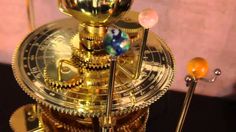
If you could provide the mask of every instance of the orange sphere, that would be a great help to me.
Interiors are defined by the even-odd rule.
[[[188,74],[192,76],[197,79],[205,77],[208,71],[208,63],[205,59],[200,57],[195,57],[197,58],[192,58],[194,59],[190,60],[187,66]]]

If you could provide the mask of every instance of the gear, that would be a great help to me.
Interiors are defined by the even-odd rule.
[[[110,56],[106,53],[101,45],[102,41],[103,41],[101,37],[97,36],[92,36],[94,35],[89,34],[82,30],[80,34],[76,34],[72,39],[71,42],[73,53],[72,61],[77,65],[80,66],[84,66],[87,68],[85,69],[94,70],[100,70],[109,69],[110,65]],[[118,22],[117,22],[114,26],[128,33],[130,37],[132,42],[139,40],[143,29],[141,25],[137,23],[130,20],[122,20]],[[88,43],[90,43],[90,47],[88,48],[87,42]],[[87,40],[89,41],[84,41],[82,40]],[[86,46],[83,45],[85,44]]]
[[[84,32],[80,33],[80,40],[83,45],[84,46],[88,49],[91,50],[102,49],[103,38],[96,36],[91,36],[91,34],[87,33],[82,33]]]
[[[44,79],[47,85],[48,84],[51,88],[62,89],[66,89],[73,88],[82,84],[83,80],[83,77],[80,75],[83,74],[82,70],[77,68],[66,67],[62,67],[62,73],[58,73],[58,67],[54,67],[53,65],[50,66],[46,66],[44,70]],[[58,79],[59,74],[61,74],[61,80]]]
[[[72,41],[74,41],[73,45],[74,47],[81,46],[81,45],[85,47],[84,48],[90,51],[98,50],[103,49],[103,37],[96,35],[91,34],[83,30],[81,31],[79,32],[81,33],[76,34],[72,39]]]
[[[138,111],[132,113],[123,118],[122,120],[127,120],[127,122],[125,122],[121,123],[118,127],[117,125],[117,131],[131,131],[144,132],[146,129],[146,125],[148,120],[149,114],[149,108],[146,108],[142,109]]]
[[[75,132],[77,131],[84,132],[93,131],[94,127],[94,123],[93,122],[94,118],[86,118],[77,116],[73,116],[65,114],[60,113],[56,111],[54,111],[44,107],[41,107],[42,109],[41,113],[42,111],[43,120],[45,120],[49,122],[48,124],[54,124],[55,127],[59,129],[71,132]],[[135,130],[139,132],[145,131],[146,127],[146,125],[149,115],[149,109],[147,108],[146,108],[122,116],[116,117],[113,118],[116,119],[117,124],[116,124],[114,129],[119,132],[120,131],[121,132],[129,130]]]
[[[57,126],[57,128],[59,128],[65,131],[72,132],[78,132],[76,131],[83,132],[89,132],[93,130],[93,128],[92,121],[90,119],[92,118],[88,118],[86,119],[82,117],[74,116],[69,115],[60,113],[56,111],[51,110],[44,107],[41,107],[43,120],[44,122],[45,120],[50,123],[47,124],[55,124],[51,126]]]
[[[113,25],[115,27],[120,29],[128,34],[130,38],[130,41],[133,42],[140,40],[141,37],[143,32],[143,28],[139,23],[131,21],[133,20],[126,18],[124,19],[119,21]]]
[[[71,43],[73,52],[72,61],[74,63],[79,66],[85,66],[85,68],[92,70],[101,70],[108,69],[110,66],[110,56],[102,49],[98,50],[90,51],[81,45],[78,40],[80,39],[77,33],[72,39]]]
[[[94,71],[101,70],[105,70],[109,69],[110,65],[110,63],[102,63],[102,62],[99,64],[90,63],[82,61],[81,60],[80,58],[74,56],[71,58],[74,64],[78,67],[84,67],[85,69]]]

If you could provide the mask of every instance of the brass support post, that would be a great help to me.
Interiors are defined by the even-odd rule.
[[[112,121],[111,117],[112,107],[113,94],[115,82],[115,76],[116,68],[117,58],[116,56],[112,56],[111,59],[111,65],[110,74],[108,88],[108,96],[107,100],[106,113],[104,120],[105,124],[104,123],[105,127],[102,128],[102,132],[111,132],[112,130]]]
[[[178,124],[176,130],[176,132],[182,132],[183,127],[187,113],[190,105],[191,101],[193,95],[197,84],[197,80],[193,79],[189,82],[187,82],[187,87],[188,85],[189,89],[186,94],[184,102],[182,108],[181,114],[179,118]]]
[[[143,61],[144,53],[146,48],[146,44],[147,42],[149,29],[145,29],[144,34],[143,40],[140,51],[138,60],[135,74],[135,79],[137,79],[140,75]]]

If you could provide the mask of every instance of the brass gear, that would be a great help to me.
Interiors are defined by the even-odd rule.
[[[78,34],[73,37],[71,42],[73,54],[72,55],[72,59],[73,63],[74,63],[79,66],[84,66],[88,69],[95,70],[99,70],[108,69],[110,66],[110,56],[102,49],[98,50],[90,51],[82,46],[80,43],[80,38],[79,34]]]
[[[94,71],[101,70],[105,70],[109,69],[110,65],[110,63],[103,63],[97,64],[93,64],[86,62],[81,61],[81,59],[77,57],[74,56],[71,58],[74,64],[78,67],[84,67],[85,69]]]
[[[145,132],[146,128],[147,120],[148,122],[149,112],[149,108],[144,108],[138,111],[136,111],[136,114],[130,114],[126,116],[124,120],[128,120],[127,122],[123,123],[119,126],[117,127],[117,131],[122,131],[120,132],[126,131],[130,131]]]
[[[110,66],[110,57],[104,50],[102,46],[103,38],[97,35],[93,35],[86,32],[87,31],[82,30],[80,33],[75,35],[71,40],[72,49],[73,53],[73,57],[72,58],[73,62],[79,66],[84,66],[88,69],[93,70],[101,70],[108,69]],[[143,32],[143,27],[138,23],[126,18],[126,19],[118,21],[117,23],[113,25],[114,27],[118,28],[127,33],[128,33],[131,39],[131,43],[140,40],[141,37]]]
[[[43,119],[49,122],[51,123],[49,124],[54,124],[54,126],[58,126],[56,127],[65,130],[63,131],[74,132],[91,132],[93,130],[92,126],[92,122],[89,121],[91,120],[86,120],[82,118],[84,117],[73,116],[57,112],[50,109],[46,108],[42,106],[41,105],[42,115]],[[81,120],[79,119],[84,120],[84,122],[80,121]]]
[[[86,31],[82,30],[73,37],[72,36],[72,40],[74,43],[72,44],[73,46],[79,48],[77,47],[82,46],[86,49],[90,51],[98,50],[103,49],[103,37],[102,37],[98,35],[94,35],[90,33],[89,33]]]
[[[64,129],[65,131],[72,132],[78,132],[76,131],[83,132],[92,132],[94,128],[93,118],[86,118],[77,116],[73,116],[65,114],[49,109],[45,107],[40,107],[42,108],[41,110],[43,118],[43,119],[46,118],[46,120],[50,122],[50,124],[55,124],[53,125],[57,128]],[[117,123],[114,129],[119,132],[135,130],[139,132],[144,132],[146,128],[146,124],[149,116],[149,108],[143,108],[142,110],[136,111],[132,113],[126,114],[122,116],[114,117],[115,118]]]
[[[82,45],[86,47],[87,49],[92,50],[100,49],[104,48],[102,46],[103,42],[103,38],[97,35],[93,35],[84,31],[83,31],[79,33],[80,37],[80,40]]]
[[[119,21],[113,25],[116,28],[118,28],[125,32],[129,35],[130,39],[130,40],[132,43],[137,41],[140,40],[141,40],[143,31],[143,27],[138,23],[131,20],[132,19],[125,18],[124,19]]]
[[[82,84],[83,82],[83,77],[79,76],[82,74],[83,74],[82,69],[73,68],[76,69],[78,70],[76,72],[75,70],[69,71],[65,71],[69,73],[67,74],[69,75],[65,75],[65,77],[62,77],[62,80],[58,80],[58,75],[54,73],[56,73],[58,72],[54,71],[58,69],[56,68],[50,68],[50,66],[46,66],[44,69],[43,73],[44,77],[44,82],[45,80],[46,84],[48,84],[50,88],[58,90],[59,89],[69,89],[74,88]],[[56,69],[54,70],[50,70],[52,69]],[[69,70],[71,69],[67,69],[65,70]],[[73,72],[71,73],[68,72]]]

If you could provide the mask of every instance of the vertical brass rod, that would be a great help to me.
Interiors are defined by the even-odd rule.
[[[140,76],[141,72],[141,71],[143,60],[145,50],[148,37],[148,35],[149,29],[145,29],[144,34],[144,35],[140,51],[138,60],[135,74],[135,79],[136,79]]]
[[[36,25],[35,27],[35,17],[34,10],[33,1],[31,0],[26,0],[26,4],[27,14],[28,24],[29,28],[31,31],[35,29]]]
[[[105,122],[110,124],[111,122],[111,118],[112,106],[113,94],[115,82],[115,75],[116,69],[117,57],[115,56],[114,55],[111,59],[111,66],[109,79],[108,90],[108,96],[107,100],[106,113],[106,117],[103,119],[108,120]],[[105,132],[111,132],[112,128],[108,127],[104,128],[102,128],[102,131]]]
[[[191,101],[193,95],[197,84],[197,80],[194,79],[190,82],[189,89],[186,94],[184,102],[182,108],[181,114],[179,118],[178,124],[176,128],[176,132],[182,132],[183,127],[187,113],[190,105]]]
[[[108,94],[107,106],[106,111],[106,116],[110,116],[111,115],[112,105],[113,90],[114,90],[115,79],[116,63],[116,57],[112,57],[111,64],[110,75],[109,79]]]

